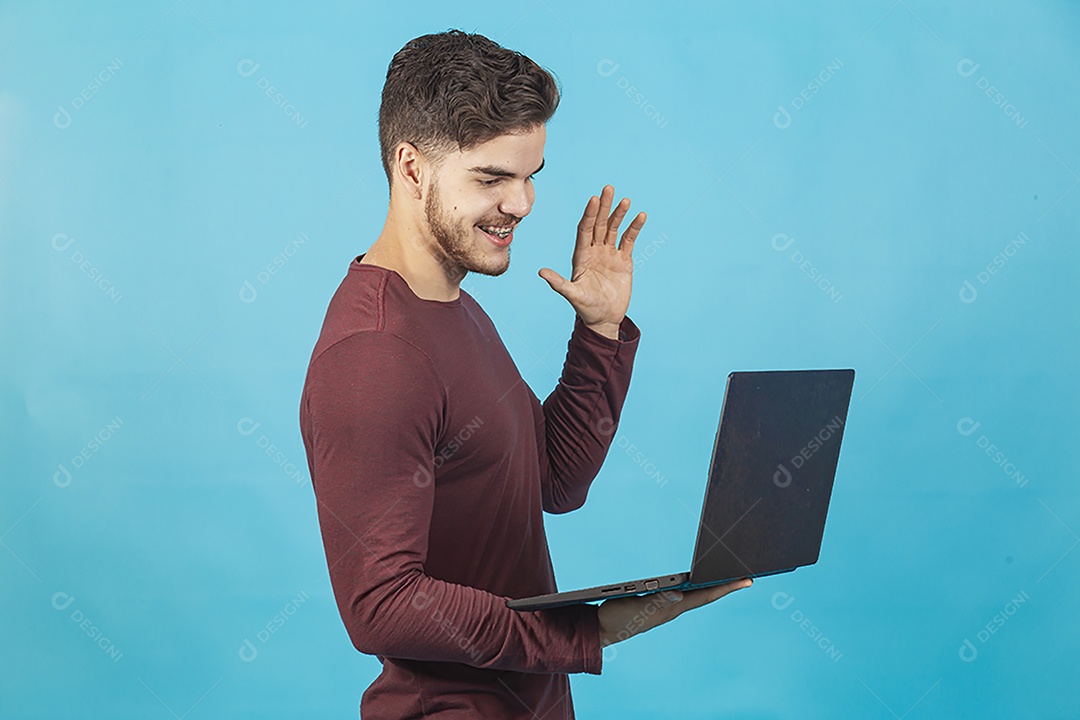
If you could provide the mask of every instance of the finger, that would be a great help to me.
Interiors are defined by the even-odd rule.
[[[623,235],[620,243],[618,249],[632,255],[635,240],[646,222],[647,216],[646,212],[640,212],[631,223]]]
[[[544,267],[540,269],[538,273],[540,277],[547,281],[552,288],[556,290],[564,285],[567,281],[564,277],[552,269]]]
[[[591,244],[603,244],[607,229],[607,223],[609,216],[609,212],[614,194],[614,188],[610,185],[605,185],[601,192],[599,211],[596,217],[593,230],[593,236]]]
[[[617,243],[619,227],[630,206],[630,200],[624,197],[617,206],[608,221],[607,232],[604,239],[604,244],[616,247]]]
[[[742,578],[742,579],[707,588],[700,589],[703,594],[707,594],[711,599],[717,599],[738,590],[751,587],[753,583],[752,578]]]
[[[542,268],[538,273],[549,285],[552,289],[570,301],[572,296],[576,297],[573,284],[554,270],[549,268]]]
[[[706,599],[706,602],[712,602],[736,591],[751,587],[754,581],[750,578],[745,578],[740,580],[734,581],[710,588],[703,589],[702,594]]]
[[[598,198],[594,195],[589,198],[582,218],[577,228],[577,235],[575,252],[575,256],[585,248],[589,247],[592,243],[592,236],[598,211]]]
[[[715,601],[738,590],[750,587],[753,581],[748,578],[710,588],[694,590],[684,594],[683,600],[676,605],[676,609],[681,613]]]

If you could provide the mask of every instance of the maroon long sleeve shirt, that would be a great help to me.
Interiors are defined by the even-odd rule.
[[[384,670],[362,696],[361,713],[366,718],[573,718],[567,673],[600,673],[602,659],[596,606],[586,605],[523,613],[505,607],[505,600],[557,591],[541,512],[561,513],[580,508],[607,452],[629,384],[639,331],[628,317],[622,321],[618,341],[595,333],[576,318],[559,384],[542,404],[523,380],[488,316],[467,292],[448,302],[419,299],[397,272],[361,262],[355,258],[329,305],[309,366],[300,404],[300,425],[318,505],[318,514],[332,586],[344,625],[356,649],[379,657]]]

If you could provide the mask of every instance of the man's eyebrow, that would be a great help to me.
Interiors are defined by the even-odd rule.
[[[478,173],[500,177],[507,177],[511,178],[515,177],[514,173],[506,169],[493,165],[477,166],[468,169],[468,172]],[[536,174],[542,170],[546,161],[543,159],[540,165],[532,174]]]

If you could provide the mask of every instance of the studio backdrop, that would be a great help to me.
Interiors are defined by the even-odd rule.
[[[546,265],[568,275],[577,218],[606,182],[650,217],[637,243],[631,317],[642,331],[628,398],[606,462],[582,510],[545,520],[560,588],[569,589],[688,569],[726,375],[733,370],[855,368],[856,379],[819,563],[776,577],[605,651],[603,674],[570,677],[579,718],[1076,718],[1080,549],[1076,281],[1080,263],[1080,5],[1062,1],[1000,3],[900,1],[604,4],[565,2],[226,4],[197,0],[98,3],[25,1],[0,3],[0,381],[3,462],[0,508],[0,716],[7,718],[351,718],[380,664],[351,646],[332,596],[298,419],[300,389],[328,302],[354,257],[369,248],[385,221],[388,193],[379,158],[376,121],[383,79],[391,56],[414,36],[459,27],[524,53],[556,75],[564,94],[549,127],[534,209],[515,235],[509,271],[499,278],[468,276],[462,286],[488,311],[525,379],[542,399],[557,383],[574,312],[536,273]]]

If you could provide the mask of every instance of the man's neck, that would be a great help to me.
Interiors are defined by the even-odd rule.
[[[460,283],[466,273],[449,275],[441,261],[441,252],[434,240],[424,238],[422,232],[416,232],[412,240],[404,239],[387,226],[359,262],[381,267],[395,271],[405,280],[414,294],[421,299],[445,302],[458,299],[460,292]]]

